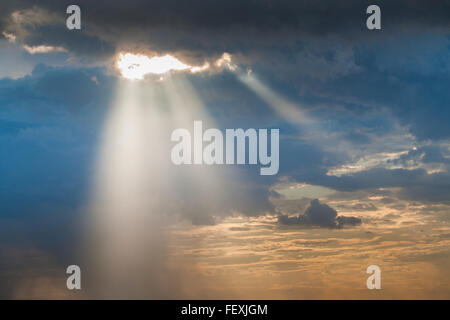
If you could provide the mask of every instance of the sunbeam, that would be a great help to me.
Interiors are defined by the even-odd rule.
[[[260,82],[253,74],[238,73],[237,78],[259,96],[268,103],[268,105],[272,108],[282,117],[286,120],[292,123],[299,125],[310,124],[314,122],[302,109],[298,104],[294,104],[288,101],[280,96],[269,87]]]
[[[176,168],[180,178],[189,188],[183,194],[183,198],[192,197],[198,201],[188,201],[190,205],[185,212],[195,221],[206,219],[206,222],[213,223],[210,216],[222,214],[221,210],[227,194],[223,185],[220,185],[226,170],[230,174],[226,168],[203,166],[191,166],[189,167]],[[192,132],[193,130],[193,124],[195,120],[202,120],[205,127],[216,127],[216,123],[211,119],[201,101],[198,97],[193,87],[185,77],[179,75],[176,77],[170,77],[164,82],[164,86],[169,105],[172,120],[175,128],[186,128]],[[214,198],[205,199],[206,194],[213,194]]]
[[[116,298],[125,297],[165,297],[168,286],[164,279],[163,267],[164,233],[159,201],[164,198],[160,194],[165,192],[165,182],[169,178],[162,174],[167,171],[162,157],[165,153],[161,128],[165,127],[164,122],[155,104],[156,100],[153,89],[143,84],[124,81],[119,84],[116,103],[106,121],[102,143],[97,164],[97,174],[95,178],[92,204],[91,205],[93,225],[90,236],[92,257],[96,272],[93,276],[98,289],[97,294],[101,297],[112,295]]]
[[[175,274],[180,273],[181,266],[176,266],[178,272],[169,271],[164,254],[168,241],[165,229],[168,220],[187,219],[196,224],[214,224],[214,217],[223,216],[227,195],[226,189],[222,184],[223,177],[230,175],[229,170],[218,166],[175,166],[170,161],[170,131],[180,127],[191,128],[194,120],[201,120],[208,126],[214,126],[201,101],[187,79],[178,75],[169,77],[165,82],[142,82],[122,81],[117,92],[117,99],[106,120],[97,163],[91,207],[91,232],[88,245],[91,252],[91,263],[96,267],[93,281],[99,289],[94,293],[100,297],[135,297],[162,298],[171,295],[171,286],[183,286]]]
[[[317,119],[309,115],[304,111],[304,107],[299,103],[293,103],[282,97],[268,86],[262,83],[255,75],[246,73],[236,70],[235,73],[240,82],[242,83],[264,101],[265,101],[270,108],[285,121],[292,124],[301,130],[302,133],[301,138],[319,144],[325,149],[332,152],[336,152],[344,148],[347,150],[351,150],[352,146],[350,145],[344,140],[331,134],[327,128]]]

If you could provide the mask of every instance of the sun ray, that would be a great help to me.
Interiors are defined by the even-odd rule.
[[[288,101],[284,98],[279,95],[270,88],[257,79],[257,77],[251,74],[238,74],[238,79],[259,96],[268,103],[270,107],[274,109],[277,113],[287,121],[298,125],[309,124],[314,122],[302,109],[301,105],[292,103]]]
[[[155,275],[163,273],[162,256],[165,246],[165,236],[160,209],[164,204],[162,194],[166,192],[163,173],[168,172],[166,163],[163,158],[166,152],[161,131],[165,121],[155,105],[156,98],[153,89],[144,83],[121,81],[117,93],[117,99],[106,120],[97,163],[91,203],[90,232],[87,245],[91,253],[90,258],[94,268],[96,293],[100,297],[118,298],[127,297],[164,297],[167,285],[162,277]]]

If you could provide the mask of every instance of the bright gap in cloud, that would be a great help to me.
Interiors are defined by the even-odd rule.
[[[194,72],[198,69],[198,67],[194,67],[183,63],[173,56],[167,55],[159,57],[154,57],[150,58],[144,55],[138,55],[130,53],[123,54],[120,54],[117,63],[117,65],[123,77],[130,80],[143,79],[146,74],[163,74],[172,70],[182,71],[183,70],[190,70]]]

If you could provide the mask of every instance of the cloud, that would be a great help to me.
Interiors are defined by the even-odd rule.
[[[313,199],[310,203],[309,207],[305,211],[304,213],[296,217],[290,217],[286,215],[280,215],[278,218],[278,222],[283,225],[296,225],[312,227],[341,228],[347,225],[355,226],[361,224],[361,219],[355,217],[337,216],[337,211],[325,204],[320,203],[318,199]]]
[[[352,174],[341,176],[340,177],[327,175],[316,177],[309,183],[317,184],[337,190],[342,191],[352,191],[373,189],[380,188],[388,188],[397,187],[401,189],[398,195],[404,199],[429,202],[449,203],[450,185],[450,177],[448,171],[428,174],[426,170],[422,169],[410,169],[412,170],[400,169],[373,168]]]
[[[20,29],[21,37],[27,45],[41,45],[45,44],[67,48],[76,55],[88,56],[98,61],[125,48],[158,53],[178,52],[188,59],[187,63],[191,65],[200,65],[208,58],[215,60],[224,52],[253,54],[269,62],[272,57],[255,53],[282,47],[284,43],[298,42],[299,37],[306,39],[330,38],[337,37],[346,42],[350,39],[360,42],[365,42],[377,36],[368,37],[364,22],[366,8],[371,2],[354,0],[343,3],[332,1],[311,1],[244,2],[236,0],[227,1],[219,6],[206,0],[197,0],[193,3],[185,4],[175,0],[161,2],[132,0],[131,4],[117,1],[95,1],[81,0],[77,2],[82,11],[83,32],[70,32],[65,27],[66,12],[63,5],[55,5],[54,1],[48,0],[40,1],[38,5],[33,0],[21,0],[5,5],[0,16],[0,25],[10,31]],[[377,4],[383,9],[383,28],[389,31],[390,36],[397,33],[436,30],[441,31],[449,27],[448,12],[445,1],[435,1],[425,4],[420,1],[386,1],[380,0]],[[322,68],[328,64],[323,58],[301,53],[300,58],[306,59],[325,73],[345,73],[355,67],[352,61],[345,58],[351,51],[343,51],[335,56],[346,68]],[[97,41],[98,46],[89,47],[82,44],[91,41]],[[105,46],[112,50],[104,51]],[[418,20],[417,12],[421,13]],[[333,19],[329,19],[332,12]]]
[[[45,46],[47,45],[31,46],[25,45],[23,46],[26,51],[31,54],[43,53],[62,52],[66,52],[66,49],[62,48],[63,47]]]
[[[223,64],[238,63],[249,66],[276,92],[292,101],[300,101],[306,112],[313,115],[324,128],[320,133],[324,137],[317,142],[309,141],[305,127],[296,128],[276,116],[263,100],[239,83],[232,73],[192,75],[187,78],[220,127],[278,127],[283,134],[280,143],[280,176],[340,191],[352,191],[391,187],[402,188],[400,196],[425,201],[448,201],[448,186],[443,182],[448,175],[445,165],[440,173],[405,166],[393,169],[387,165],[401,165],[409,160],[379,159],[380,152],[409,151],[416,142],[415,134],[421,139],[441,139],[448,136],[445,102],[447,98],[445,84],[447,79],[448,39],[441,36],[449,26],[441,1],[425,6],[418,1],[408,2],[407,9],[402,10],[402,3],[381,2],[384,11],[383,26],[391,32],[390,36],[374,36],[367,41],[367,30],[356,28],[365,12],[364,4],[341,4],[323,1],[319,3],[286,2],[250,4],[234,1],[218,6],[201,0],[195,8],[173,1],[164,4],[151,2],[134,6],[108,2],[105,10],[95,10],[99,4],[81,1],[82,22],[86,27],[80,32],[65,29],[65,8],[55,7],[52,1],[42,1],[37,8],[28,1],[7,4],[0,16],[4,32],[16,36],[16,46],[26,45],[32,48],[65,48],[74,60],[108,64],[118,50],[125,48],[135,52],[170,53],[175,52],[189,65],[203,66],[204,60],[219,61]],[[0,82],[0,94],[4,114],[14,122],[18,112],[29,112],[54,121],[58,112],[85,115],[104,109],[111,103],[116,81],[106,69],[74,65],[69,68],[50,68],[40,65],[30,76],[16,81],[4,80]],[[234,202],[218,204],[217,210],[224,214],[236,211],[250,215],[261,214],[274,209],[268,199],[277,177],[261,179],[248,168],[234,169],[244,174],[222,179]],[[448,153],[427,149],[422,161],[436,164],[432,169],[448,162]],[[332,168],[340,168],[357,164],[359,172],[339,176],[327,175]],[[324,21],[323,4],[337,17],[318,26],[317,21]],[[435,14],[432,20],[425,14],[422,20],[413,19],[419,7],[421,11]],[[412,36],[412,31],[422,29],[433,33],[432,37]],[[418,39],[420,50],[406,50],[413,42],[407,39]],[[29,56],[30,60],[47,54]],[[98,126],[98,118],[89,122]],[[334,146],[329,138],[339,142]],[[194,203],[193,207],[206,212]],[[202,196],[194,196],[195,202]]]
[[[251,166],[216,168],[171,168],[162,171],[156,188],[143,188],[143,196],[155,202],[151,210],[172,221],[174,216],[191,222],[196,231],[213,230],[219,241],[229,240],[217,230],[227,230],[235,237],[245,236],[245,246],[258,242],[262,233],[280,253],[293,251],[318,258],[312,247],[337,240],[310,239],[294,248],[287,242],[281,250],[278,243],[292,236],[297,242],[300,234],[310,238],[315,233],[295,229],[295,235],[266,233],[276,220],[283,225],[332,229],[362,224],[359,217],[337,215],[336,209],[364,211],[364,220],[371,229],[377,222],[377,234],[383,234],[383,227],[414,221],[403,217],[417,212],[424,202],[432,203],[418,213],[417,222],[427,218],[437,203],[450,203],[448,138],[449,101],[449,12],[445,1],[380,1],[383,17],[383,31],[374,33],[365,29],[365,9],[370,1],[271,1],[245,2],[233,0],[218,4],[207,0],[185,3],[178,1],[78,1],[82,11],[82,31],[68,30],[65,25],[65,6],[50,0],[3,1],[0,18],[0,60],[9,62],[0,64],[0,216],[10,218],[23,218],[23,232],[13,225],[2,228],[15,231],[0,232],[2,240],[28,239],[64,262],[71,260],[77,232],[71,228],[81,217],[74,212],[86,203],[94,156],[99,144],[99,128],[103,126],[105,112],[113,105],[119,81],[109,67],[119,52],[141,53],[149,56],[171,54],[190,66],[197,66],[195,74],[176,75],[188,84],[219,128],[280,128],[280,175],[262,178]],[[309,138],[307,126],[294,126],[278,116],[263,99],[240,83],[231,70],[247,68],[266,85],[316,121],[320,138],[314,141]],[[321,201],[306,199],[287,200],[271,189],[283,179],[338,190]],[[167,161],[168,133],[174,128],[164,127],[146,140],[151,161]],[[156,276],[164,289],[168,283],[158,268],[149,271],[146,261],[130,278],[125,271],[116,286],[120,289],[142,283],[144,274]],[[162,247],[160,239],[148,227],[157,229],[157,224],[141,223],[135,238],[147,260],[149,247]],[[259,216],[257,224],[227,227],[226,216]],[[305,261],[292,263],[298,256],[285,256],[286,262],[273,260],[273,267],[311,268]],[[213,246],[221,267],[235,259]],[[258,247],[244,247],[267,252],[268,259],[279,260],[263,240]],[[265,263],[266,259],[250,256],[246,252],[235,261]],[[162,83],[151,83],[142,99],[150,92],[163,92]],[[359,238],[339,241],[353,251]],[[167,149],[155,154],[151,145],[159,140]],[[205,67],[224,69],[222,73],[199,72]],[[176,91],[184,107],[187,91]],[[42,220],[49,207],[55,217]],[[158,110],[170,110],[162,98]],[[333,175],[332,168],[341,168],[341,176]],[[335,234],[334,230],[321,230],[321,234]],[[163,265],[165,256],[153,257]],[[442,206],[442,217],[448,212],[448,206]],[[48,228],[35,227],[38,220]],[[201,183],[188,177],[202,177]],[[63,224],[56,216],[69,219]],[[321,259],[329,262],[330,256],[326,254]],[[9,289],[0,295],[12,296]],[[224,249],[233,250],[227,242]],[[362,257],[368,253],[362,246]],[[0,277],[9,274],[2,269]],[[44,288],[39,279],[37,288]]]
[[[14,43],[16,40],[16,36],[14,34],[10,33],[4,31],[3,33],[2,31],[2,35],[7,39],[9,40],[7,41]]]

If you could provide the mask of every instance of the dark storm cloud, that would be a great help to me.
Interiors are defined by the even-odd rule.
[[[64,30],[65,8],[73,2],[43,0],[38,3],[34,1],[21,0],[2,4],[0,22],[3,28],[11,25],[10,17],[13,11],[40,8],[59,17],[55,22],[36,25],[28,29],[29,34],[23,40],[34,45],[41,41],[49,44],[63,46],[75,53],[93,55],[95,51],[100,57],[113,52],[115,48],[128,48],[132,51],[137,49],[161,52],[184,52],[187,58],[197,60],[219,55],[225,51],[236,53],[265,48],[282,47],[288,44],[292,44],[305,37],[316,38],[331,35],[346,39],[350,38],[364,40],[368,36],[365,29],[366,9],[372,1],[240,1],[236,0],[219,2],[206,0],[183,2],[173,0],[167,1],[96,1],[80,0],[75,3],[82,8],[83,32],[71,32]],[[383,32],[391,34],[398,31],[413,32],[418,29],[449,30],[449,3],[445,1],[426,2],[425,1],[378,1],[377,4],[382,8]]]
[[[301,96],[309,105],[338,102],[347,109],[359,113],[376,108],[386,107],[421,140],[449,138],[448,122],[450,108],[443,108],[450,98],[446,85],[450,68],[448,51],[449,13],[449,1],[435,1],[428,3],[421,1],[381,1],[383,28],[381,32],[369,32],[365,27],[367,1],[275,1],[228,1],[219,3],[210,1],[179,2],[175,1],[81,1],[83,27],[82,31],[69,31],[65,26],[65,9],[70,2],[39,1],[6,2],[0,18],[7,32],[14,32],[17,28],[11,17],[12,12],[19,12],[32,23],[21,26],[26,32],[18,35],[18,40],[32,46],[42,44],[66,48],[74,59],[94,63],[111,63],[110,59],[119,50],[175,53],[185,61],[200,65],[206,59],[212,61],[226,51],[231,52],[236,63],[251,66],[259,75],[268,77],[271,85],[286,86],[294,100]],[[349,128],[342,137],[362,146],[371,142],[371,136],[358,128]],[[261,104],[253,104],[262,116],[271,114],[260,111]],[[243,91],[234,86],[229,96]],[[220,84],[222,88],[229,85],[229,81]],[[324,112],[323,117],[329,118],[332,114]],[[202,91],[211,89],[212,84]]]
[[[316,227],[337,228],[341,228],[347,225],[355,226],[361,224],[361,220],[355,217],[337,216],[337,211],[325,204],[320,203],[318,199],[313,199],[310,203],[309,207],[305,211],[304,213],[296,217],[289,217],[286,215],[280,215],[278,218],[278,222],[283,225],[290,225],[311,226]]]

